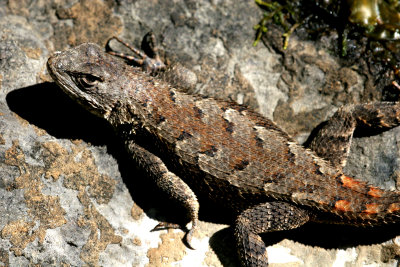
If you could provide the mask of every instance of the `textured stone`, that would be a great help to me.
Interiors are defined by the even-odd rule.
[[[0,215],[0,263],[12,266],[26,266],[30,264],[80,266],[86,263],[96,266],[144,266],[149,263],[160,264],[165,258],[178,260],[177,266],[188,266],[189,259],[195,259],[197,266],[237,266],[229,230],[217,231],[226,226],[211,224],[221,222],[201,214],[200,233],[195,238],[198,250],[190,250],[181,244],[182,231],[150,231],[158,221],[183,216],[178,212],[173,216],[164,213],[163,197],[153,198],[159,193],[144,181],[145,176],[138,174],[126,159],[113,135],[107,127],[85,113],[60,93],[55,85],[43,82],[52,81],[46,74],[45,62],[52,52],[86,41],[96,42],[102,45],[111,35],[120,33],[123,39],[137,46],[146,32],[153,29],[160,43],[162,55],[169,61],[179,61],[198,75],[197,83],[193,92],[237,101],[253,107],[275,121],[299,140],[305,140],[309,132],[342,104],[365,101],[364,90],[368,85],[359,69],[341,66],[335,58],[316,44],[291,38],[287,52],[278,51],[274,45],[252,47],[254,32],[252,28],[262,16],[262,11],[252,2],[220,1],[87,1],[10,1],[0,0]],[[372,235],[359,239],[351,231],[338,234],[339,230],[327,232],[309,226],[305,237],[298,233],[269,248],[283,251],[279,259],[270,259],[271,266],[331,266],[335,263],[352,266],[373,265],[396,266],[395,258],[398,254],[398,243]],[[397,185],[398,161],[398,128],[375,137],[360,138],[354,141],[347,168],[351,174],[387,188],[393,188]],[[340,243],[346,234],[355,240]],[[83,7],[92,6],[92,12]],[[275,239],[287,237],[282,234]],[[362,240],[361,244],[353,241]]]

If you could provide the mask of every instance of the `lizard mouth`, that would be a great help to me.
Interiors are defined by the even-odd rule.
[[[69,84],[70,84],[67,73],[62,68],[63,64],[59,61],[59,56],[63,53],[58,51],[49,58],[47,62],[47,69],[49,73],[52,78],[63,91],[72,97],[77,97],[77,95],[73,89]]]
[[[55,71],[53,69],[55,57],[61,52],[56,52],[54,55],[50,56],[47,62],[47,69],[50,75],[55,82],[57,79],[56,74],[55,76]]]
[[[63,66],[67,65],[62,62],[62,52],[58,51],[51,56],[49,58],[47,62],[47,69],[50,75],[55,82],[62,88],[66,87],[67,83],[65,75],[66,76],[67,75],[66,71],[64,71],[65,67]]]

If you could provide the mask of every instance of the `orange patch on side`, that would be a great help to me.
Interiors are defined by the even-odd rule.
[[[379,205],[375,203],[370,203],[372,204],[366,204],[366,209],[362,212],[364,213],[371,214],[375,214],[379,212],[380,211],[379,206]]]
[[[376,198],[380,198],[383,195],[384,191],[376,187],[371,186],[369,191],[368,194],[369,195]]]
[[[390,204],[388,209],[387,210],[388,213],[392,213],[400,210],[400,206],[399,203],[393,203],[391,204]]]
[[[343,186],[349,188],[353,190],[362,189],[363,185],[362,182],[359,181],[347,176],[343,175],[340,177],[341,179],[342,184],[343,182]]]
[[[335,208],[338,212],[339,211],[345,212],[352,211],[351,207],[351,203],[349,201],[345,200],[340,200],[335,203]]]

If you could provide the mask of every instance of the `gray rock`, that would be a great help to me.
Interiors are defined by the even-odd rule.
[[[286,52],[277,53],[272,44],[252,46],[254,35],[253,27],[262,16],[262,11],[252,2],[236,2],[231,0],[199,1],[115,1],[86,0],[81,2],[57,0],[51,1],[38,0],[31,3],[20,1],[0,2],[0,178],[0,266],[25,266],[35,264],[43,266],[113,266],[238,266],[231,230],[220,230],[227,226],[206,216],[201,216],[200,229],[193,240],[197,250],[189,250],[182,242],[184,234],[181,230],[151,231],[159,221],[174,219],[174,206],[151,185],[146,182],[146,177],[138,172],[125,156],[123,150],[108,127],[82,110],[59,91],[48,76],[45,65],[48,57],[54,51],[90,41],[104,46],[108,38],[115,34],[138,47],[144,34],[153,29],[159,41],[161,54],[170,63],[178,61],[197,75],[197,80],[190,92],[236,101],[252,107],[275,121],[302,143],[312,129],[328,117],[342,104],[360,102],[367,82],[365,76],[356,68],[343,67],[324,47],[309,41],[300,41],[293,37]],[[372,245],[340,243],[332,233],[325,240],[323,231],[306,227],[304,237],[301,232],[268,248],[271,266],[396,266],[399,240],[391,236]],[[399,164],[398,128],[376,136],[355,139],[346,169],[348,173],[388,189],[396,189]],[[179,209],[175,217],[185,217]]]

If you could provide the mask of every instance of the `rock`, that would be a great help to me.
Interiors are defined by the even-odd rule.
[[[262,16],[262,11],[254,2],[216,1],[111,1],[87,0],[78,2],[66,0],[38,1],[34,5],[23,1],[10,1],[0,6],[0,215],[0,263],[6,266],[48,265],[95,266],[238,266],[231,230],[219,221],[202,211],[200,215],[200,229],[194,238],[195,251],[187,248],[182,241],[184,234],[182,230],[151,231],[160,221],[184,218],[182,210],[170,203],[131,163],[109,127],[83,110],[60,91],[47,74],[46,63],[48,56],[55,51],[88,41],[104,46],[109,37],[118,35],[131,44],[139,47],[143,36],[152,29],[159,40],[161,56],[169,63],[177,61],[197,75],[190,92],[236,101],[249,106],[275,121],[302,143],[311,130],[327,118],[342,104],[362,102],[367,81],[360,68],[344,66],[321,45],[292,37],[286,53],[274,48],[273,39],[270,44],[252,47],[254,32],[252,28]],[[292,233],[278,233],[264,236],[269,246],[271,266],[331,266],[335,264],[357,266],[367,265],[392,266],[398,253],[398,240],[391,235],[370,234],[359,242],[351,243],[365,232],[352,236],[352,229],[312,227]],[[354,141],[346,170],[351,174],[388,189],[396,188],[399,163],[398,128],[376,136],[359,138]]]

